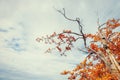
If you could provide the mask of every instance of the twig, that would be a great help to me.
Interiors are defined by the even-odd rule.
[[[98,29],[99,29],[107,23],[104,23],[100,25],[99,24]]]

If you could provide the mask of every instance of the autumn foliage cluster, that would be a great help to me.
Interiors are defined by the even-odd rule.
[[[83,33],[82,27],[78,19],[73,20],[66,17],[65,12],[64,13],[60,12],[65,18],[71,21],[74,21],[78,22],[80,33],[77,33],[70,30],[63,30],[63,32],[59,33],[54,32],[54,33],[48,36],[48,35],[44,37],[38,37],[36,40],[39,42],[44,42],[47,44],[55,44],[55,46],[54,48],[50,48],[45,52],[51,52],[52,50],[56,50],[60,52],[61,55],[65,55],[66,57],[66,52],[72,50],[73,47],[74,49],[74,43],[79,40],[83,40],[84,43],[83,44],[85,49],[84,50],[80,49],[81,51],[86,53],[88,54],[84,60],[78,64],[76,66],[73,70],[65,70],[60,74],[64,75],[68,75],[68,80],[120,80],[120,33],[118,30],[120,26],[120,22],[119,19],[111,19],[101,25],[98,25],[98,31],[94,34],[87,34]],[[89,42],[89,44],[86,44],[87,39]]]

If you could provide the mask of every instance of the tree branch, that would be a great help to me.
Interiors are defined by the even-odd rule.
[[[73,19],[67,17],[66,14],[64,7],[63,9],[63,13],[61,10],[57,10],[56,8],[56,10],[64,16],[64,18],[70,21],[73,21],[78,23],[80,34],[82,35],[84,43],[85,48],[86,46],[86,38],[83,31],[83,27],[80,22],[80,19],[79,18]]]

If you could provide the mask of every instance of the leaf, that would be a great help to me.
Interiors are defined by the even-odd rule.
[[[72,49],[68,46],[67,45],[66,50],[70,50]]]
[[[66,38],[64,34],[59,34],[58,39],[64,40],[62,39],[65,38]]]
[[[62,50],[59,46],[56,47],[60,53]]]
[[[66,71],[61,72],[61,75],[65,75],[69,73],[69,71],[64,70]]]
[[[91,42],[90,46],[93,50],[98,51],[98,46],[96,44],[92,43]]]

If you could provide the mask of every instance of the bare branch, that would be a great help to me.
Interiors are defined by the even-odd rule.
[[[63,13],[61,10],[57,10],[56,8],[56,10],[60,13],[68,20],[72,21],[76,21],[76,19],[71,19],[66,16],[66,13],[64,7],[63,9]]]
[[[83,28],[81,24],[80,25],[80,21],[79,18],[76,18],[77,24],[78,22],[80,32],[83,38],[85,48],[87,44],[86,43],[86,38],[83,32]]]
[[[79,48],[77,49],[85,53],[89,53],[89,52]]]
[[[107,23],[104,23],[100,25],[99,24],[98,29],[99,29]]]
[[[65,18],[66,19],[70,21],[73,21],[78,23],[80,34],[82,35],[84,43],[85,48],[86,46],[86,38],[83,31],[83,27],[80,22],[80,19],[79,18],[73,19],[67,17],[66,14],[64,7],[63,9],[63,13],[61,10],[57,10],[56,8],[56,10],[64,16]]]

